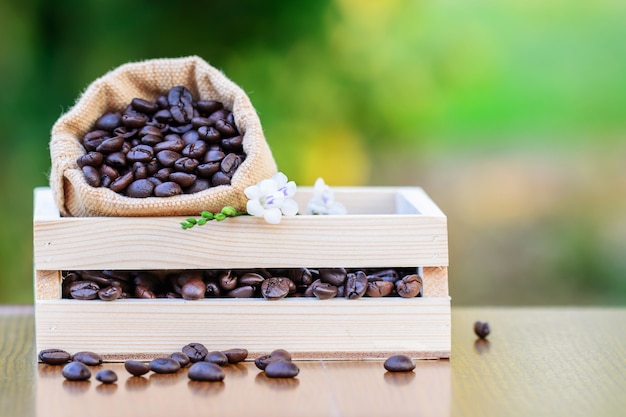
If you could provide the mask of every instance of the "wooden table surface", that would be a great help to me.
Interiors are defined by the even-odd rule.
[[[381,361],[353,362],[312,361],[298,363],[301,370],[297,378],[290,380],[272,380],[267,378],[250,362],[227,368],[224,383],[196,383],[188,380],[185,370],[173,375],[148,374],[146,378],[130,377],[121,364],[106,364],[102,366],[116,371],[120,380],[115,385],[102,385],[93,378],[88,382],[66,382],[61,375],[61,368],[36,363],[33,310],[29,307],[0,307],[0,417],[41,416],[169,416],[180,417],[189,415],[236,416],[542,416],[626,416],[626,309],[582,308],[453,308],[452,359],[436,361],[420,361],[413,373],[392,374],[385,371]],[[473,334],[472,327],[475,320],[489,321],[492,331],[488,342],[480,343]]]

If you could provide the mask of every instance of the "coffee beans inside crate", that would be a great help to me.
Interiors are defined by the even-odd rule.
[[[350,299],[357,299],[364,296],[373,297],[397,296],[407,298],[422,296],[422,279],[416,272],[416,268],[389,268],[367,269],[325,268],[303,268],[285,269],[253,269],[154,271],[122,271],[118,270],[82,271],[63,271],[62,297],[83,300],[99,299],[106,301],[127,298],[182,298],[188,300],[223,297],[232,298],[265,298],[271,300],[276,300],[286,297],[316,297],[320,299],[339,297]]]
[[[195,101],[190,91],[182,86],[175,86],[165,95],[158,97],[155,102],[136,97],[123,111],[106,113],[95,121],[94,128],[83,137],[82,143],[87,152],[76,161],[83,172],[87,183],[94,187],[107,187],[120,194],[135,198],[175,196],[182,193],[191,194],[219,185],[230,185],[232,177],[246,156],[242,147],[243,138],[236,126],[233,113],[225,108],[221,102],[212,100]]]

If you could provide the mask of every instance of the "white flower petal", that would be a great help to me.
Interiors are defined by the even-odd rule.
[[[294,181],[290,181],[282,188],[283,194],[287,197],[293,197],[297,191],[297,187]]]
[[[298,205],[296,201],[292,199],[285,199],[282,204],[281,209],[282,213],[286,216],[295,216],[298,212]]]
[[[314,193],[316,196],[322,193],[327,187],[324,181],[320,176],[316,181],[314,185]]]
[[[277,184],[277,188],[281,188],[282,187],[286,184],[288,180],[287,176],[283,173],[282,172],[278,172],[272,177],[272,181],[273,181]]]
[[[281,215],[281,210],[277,208],[273,208],[269,209],[265,209],[263,216],[266,221],[271,224],[279,224],[281,220],[282,214]]]
[[[249,200],[247,203],[247,213],[253,216],[263,216],[265,211],[265,210],[262,206],[258,200]]]
[[[258,186],[257,185],[253,185],[248,187],[244,190],[245,195],[250,199],[256,199],[260,198],[260,190]]]
[[[261,196],[266,196],[273,193],[277,191],[279,187],[277,186],[276,182],[270,179],[265,179],[267,180],[262,180],[258,185],[260,192]]]

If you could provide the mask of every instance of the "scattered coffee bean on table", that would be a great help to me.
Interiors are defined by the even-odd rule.
[[[229,362],[228,358],[223,352],[219,351],[212,351],[207,354],[204,360],[207,362],[213,363],[219,366],[224,366],[228,364]]]
[[[474,331],[477,336],[481,339],[486,339],[487,337],[490,333],[490,327],[488,322],[486,322],[476,321],[474,325]]]
[[[208,349],[204,345],[200,343],[189,343],[182,348],[182,352],[187,355],[192,363],[203,361],[208,353]]]
[[[243,361],[247,358],[248,354],[248,353],[247,349],[239,348],[233,348],[223,351],[223,352],[226,356],[227,357],[230,364],[234,364],[239,363]]]
[[[202,362],[197,362],[191,365],[188,371],[188,378],[195,381],[200,381],[215,382],[222,381],[225,377],[225,371],[219,366],[213,363],[204,361]]]
[[[260,356],[256,358],[254,362],[256,367],[261,370],[265,370],[267,366],[271,363],[280,361],[289,362],[292,360],[291,354],[287,351],[283,349],[276,349],[269,354]]]
[[[62,375],[68,380],[73,381],[83,381],[87,380],[91,377],[91,373],[88,367],[84,364],[80,362],[70,362],[65,365],[62,371]]]
[[[134,360],[128,360],[124,362],[124,366],[127,371],[134,376],[141,376],[147,374],[150,370],[150,366],[146,363]]]
[[[84,135],[81,142],[86,152],[75,161],[83,172],[86,182],[93,187],[106,187],[119,194],[134,198],[159,197],[168,197],[181,194],[192,194],[218,185],[230,185],[232,177],[246,157],[243,147],[243,137],[238,130],[232,112],[224,107],[222,102],[211,100],[196,100],[185,86],[175,86],[154,101],[135,98],[123,109],[106,113],[96,120],[91,131]]]
[[[116,374],[113,370],[105,369],[100,371],[96,374],[95,379],[103,383],[104,384],[111,384],[116,382],[118,378]]]
[[[101,357],[96,353],[88,351],[81,351],[83,352],[78,352],[73,355],[72,360],[83,363],[89,366],[96,366],[102,364],[103,361]]]
[[[59,349],[46,349],[39,352],[38,357],[40,361],[46,364],[51,365],[61,365],[66,363],[70,361],[71,355],[67,352],[63,350]]]
[[[292,378],[296,377],[299,373],[299,368],[295,363],[288,361],[281,360],[272,362],[267,365],[264,371],[266,376],[270,378]]]
[[[181,367],[183,368],[189,365],[191,361],[190,361],[189,357],[184,353],[182,352],[175,352],[170,355],[170,357],[176,360],[180,363]]]
[[[181,365],[177,360],[167,357],[168,358],[164,357],[160,358],[156,358],[152,360],[149,364],[150,370],[158,374],[168,374],[177,372],[181,369]]]
[[[387,371],[392,372],[409,372],[414,370],[416,366],[415,362],[408,356],[401,354],[390,356],[384,363],[384,367]]]

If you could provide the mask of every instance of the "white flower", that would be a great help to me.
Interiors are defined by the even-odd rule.
[[[247,211],[250,215],[262,217],[269,223],[274,224],[280,223],[281,215],[290,216],[295,216],[298,211],[298,205],[296,201],[292,199],[296,191],[296,185],[294,181],[288,181],[287,176],[280,171],[270,179],[263,180],[257,184],[248,187],[243,191],[249,199],[247,203]]]
[[[307,208],[307,214],[319,215],[336,214],[346,214],[347,212],[345,206],[338,202],[334,201],[333,191],[326,185],[322,178],[318,178],[314,185],[314,194],[308,203]]]

